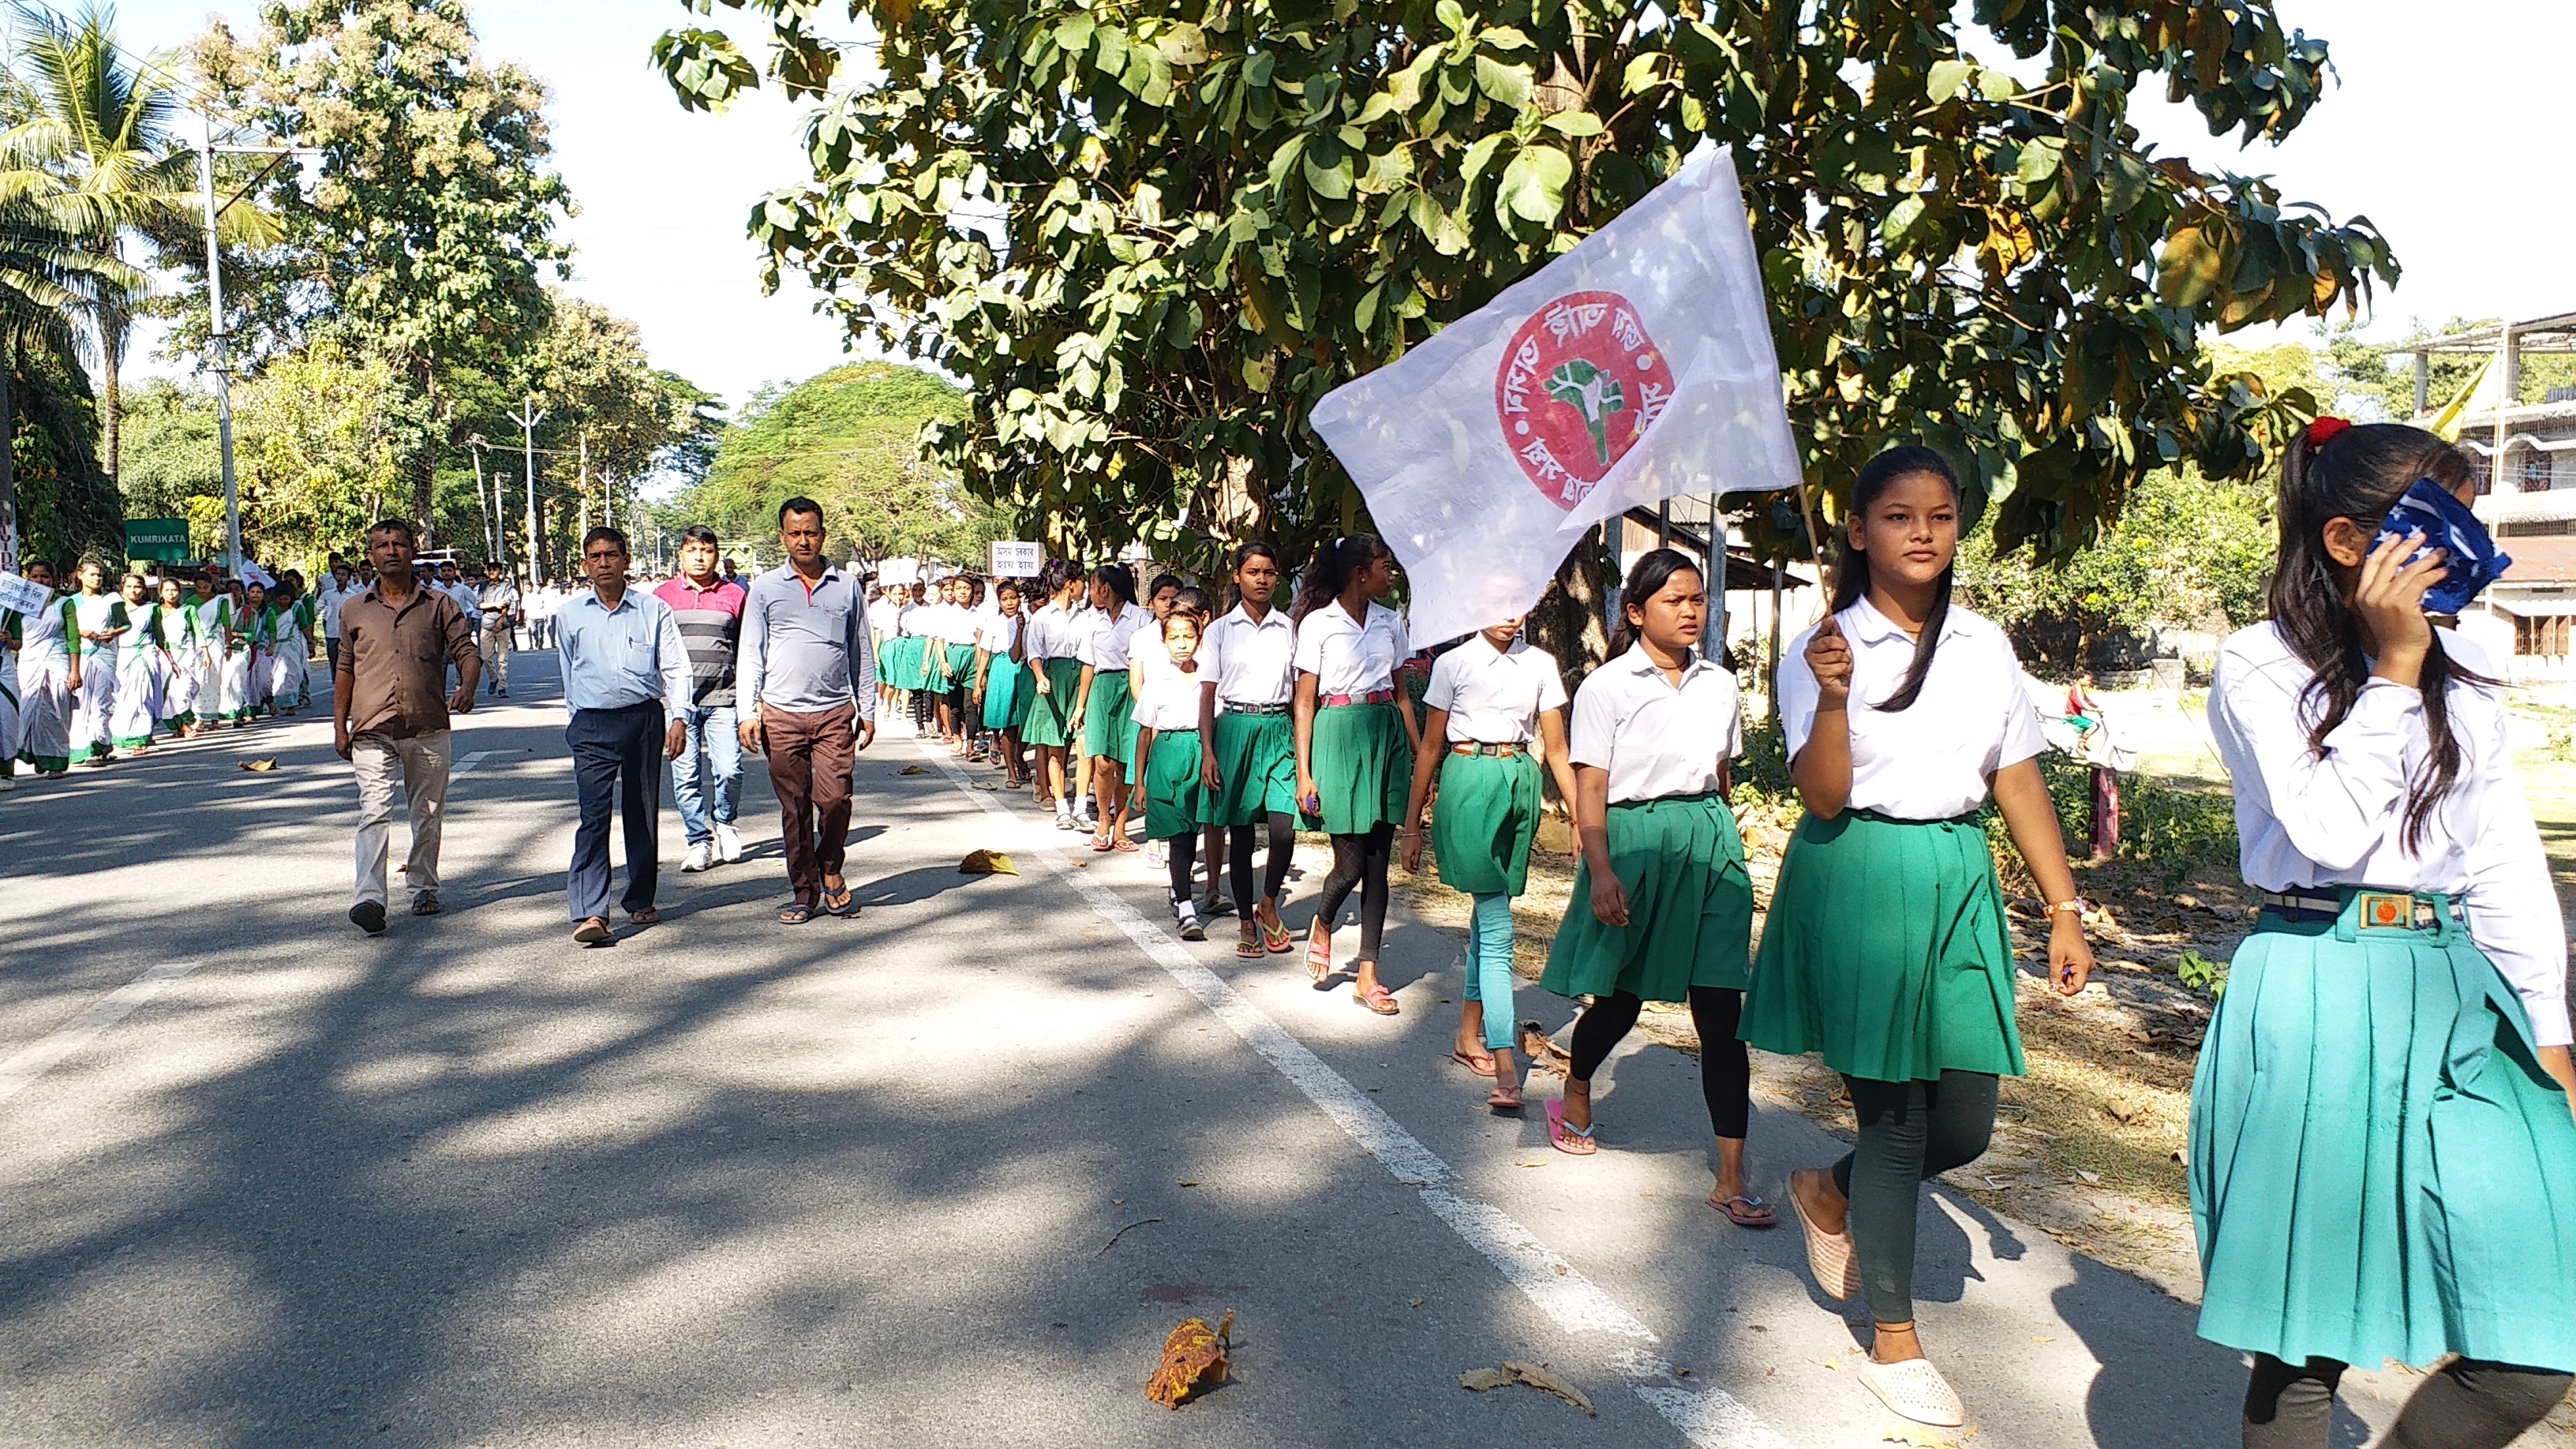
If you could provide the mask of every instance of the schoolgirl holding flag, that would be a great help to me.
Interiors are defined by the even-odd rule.
[[[1362,892],[1360,942],[1355,961],[1354,999],[1377,1015],[1397,1015],[1401,1005],[1375,976],[1388,901],[1393,841],[1403,810],[1419,730],[1410,698],[1398,694],[1393,672],[1411,654],[1401,619],[1381,602],[1393,592],[1397,568],[1391,551],[1374,535],[1354,535],[1325,546],[1305,570],[1291,616],[1297,627],[1294,723],[1300,809],[1331,838],[1335,865],[1324,883],[1310,932],[1307,967],[1319,989],[1331,979],[1334,920],[1355,887]]]
[[[1296,756],[1291,713],[1296,684],[1296,629],[1287,615],[1272,605],[1283,572],[1275,546],[1258,540],[1237,547],[1230,564],[1237,604],[1208,627],[1201,649],[1203,680],[1199,713],[1202,783],[1211,793],[1211,823],[1228,831],[1226,857],[1240,930],[1236,956],[1249,959],[1291,951],[1294,938],[1279,917],[1279,901],[1293,857],[1296,798]],[[1266,833],[1268,850],[1259,890],[1255,891],[1253,865],[1256,839]]]
[[[1462,1009],[1452,1060],[1493,1080],[1487,1106],[1517,1111],[1524,1103],[1512,1042],[1515,1029],[1512,900],[1523,893],[1541,807],[1541,752],[1568,806],[1577,798],[1577,781],[1568,757],[1564,709],[1568,701],[1554,656],[1520,641],[1521,618],[1514,617],[1483,630],[1433,661],[1422,703],[1427,712],[1416,756],[1400,849],[1406,870],[1422,872],[1424,810],[1437,784],[1438,802],[1431,829],[1440,878],[1472,899]]]
[[[2092,968],[2057,815],[2036,762],[2043,743],[2011,645],[1998,627],[1950,602],[1962,500],[1952,466],[1931,449],[1898,446],[1878,455],[1859,473],[1834,578],[1833,614],[1798,638],[1779,666],[1780,711],[1794,778],[1807,809],[1783,861],[1745,1004],[1744,1038],[1782,1055],[1816,1052],[1846,1080],[1858,1121],[1857,1145],[1830,1169],[1794,1173],[1790,1189],[1821,1290],[1839,1300],[1865,1289],[1877,1334],[1859,1377],[1897,1414],[1939,1427],[1964,1423],[1964,1405],[1923,1353],[1914,1322],[1911,1290],[1920,1181],[1981,1156],[1990,1138],[2000,1077],[2024,1069],[2015,1019],[2015,970],[1996,874],[1979,814],[1990,792],[2048,908],[2048,979],[2062,995],[2080,992]]]
[[[2456,448],[2417,428],[2321,418],[2285,450],[2276,509],[2280,540],[2267,621],[2232,635],[2218,656],[2208,717],[2234,787],[2243,876],[2262,901],[2205,1038],[2193,1086],[2189,1168],[2205,1285],[2200,1335],[2253,1356],[2241,1441],[2255,1449],[2323,1449],[2344,1366],[2450,1361],[2412,1393],[2386,1442],[2409,1449],[2502,1449],[2565,1397],[2576,1359],[2576,1148],[2563,923],[2542,844],[2513,769],[2501,669],[2470,641],[2427,616],[2456,614],[2505,564],[2472,513],[2472,465]]]

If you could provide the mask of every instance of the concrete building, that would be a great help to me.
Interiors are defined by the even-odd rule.
[[[2514,564],[2463,618],[2460,626],[2500,658],[2510,654],[2515,681],[2576,677],[2576,387],[2553,388],[2534,401],[2523,401],[2523,358],[2533,354],[2576,354],[2576,312],[2456,332],[2410,345],[2416,376],[2416,421],[2426,423],[2447,400],[2430,396],[2430,358],[2444,354],[2495,358],[2498,371],[2459,421],[2459,444],[2477,466],[2479,496],[2475,509]]]

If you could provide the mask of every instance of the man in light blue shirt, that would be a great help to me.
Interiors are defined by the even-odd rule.
[[[658,879],[658,819],[662,760],[676,758],[686,739],[681,715],[691,701],[692,669],[675,615],[660,599],[627,587],[628,546],[621,531],[605,526],[591,529],[584,539],[582,564],[593,588],[566,599],[557,615],[556,642],[570,717],[565,735],[574,763],[580,818],[568,878],[568,903],[577,941],[589,947],[614,940],[607,917],[611,869],[608,834],[612,808],[622,815],[628,881],[622,904],[633,925],[651,925],[659,919],[653,903]]]

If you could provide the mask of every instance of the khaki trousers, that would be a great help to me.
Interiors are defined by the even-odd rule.
[[[487,621],[482,628],[479,643],[485,671],[484,682],[487,691],[494,689],[505,690],[509,687],[509,663],[514,644],[513,631],[507,623],[495,625]]]
[[[359,791],[361,815],[356,840],[356,901],[386,904],[390,832],[398,793],[408,801],[410,848],[404,870],[408,886],[416,894],[438,890],[437,865],[450,767],[450,731],[442,730],[401,738],[372,733],[355,737],[351,756]]]

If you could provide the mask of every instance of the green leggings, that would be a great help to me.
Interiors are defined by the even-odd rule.
[[[1832,1177],[1849,1202],[1847,1231],[1853,1243],[1873,1317],[1879,1323],[1902,1324],[1913,1322],[1912,1284],[1921,1181],[1974,1160],[1987,1148],[1995,1118],[1999,1078],[1990,1074],[1945,1070],[1937,1081],[1887,1082],[1845,1076],[1857,1117],[1858,1139],[1853,1151],[1834,1165]]]
[[[1473,906],[1469,929],[1463,1000],[1483,1003],[1483,1041],[1489,1052],[1513,1045],[1514,983],[1514,931],[1510,896],[1500,893],[1471,895]]]

